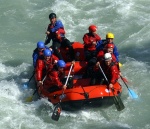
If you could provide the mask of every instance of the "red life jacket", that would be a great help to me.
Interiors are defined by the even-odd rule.
[[[47,89],[48,89],[53,86],[58,86],[60,89],[63,85],[61,81],[64,77],[64,73],[62,73],[54,69],[48,73],[46,78],[44,82],[44,88]]]
[[[99,61],[104,60],[104,54],[107,53],[103,50],[100,50],[97,55],[97,60]],[[117,61],[115,56],[112,52],[111,54],[113,62],[116,62]]]
[[[96,43],[100,40],[101,40],[101,37],[98,35],[97,34],[93,35],[90,33],[86,33],[83,37],[84,45],[84,49],[87,50],[91,51],[96,50],[96,45],[93,44],[93,42],[97,42]]]
[[[112,62],[110,65],[110,66],[105,65],[104,63],[105,62],[101,63],[101,66],[109,82],[110,83],[115,84],[117,81],[119,77],[119,72],[118,67],[115,62]]]
[[[37,81],[41,81],[44,76],[45,76],[48,71],[52,70],[53,67],[55,63],[54,63],[56,59],[58,62],[59,59],[54,55],[52,55],[50,59],[47,61],[39,59],[38,59],[36,67],[36,75],[35,76]]]

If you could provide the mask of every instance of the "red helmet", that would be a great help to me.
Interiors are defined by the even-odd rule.
[[[110,43],[109,43],[105,45],[105,48],[114,48],[114,44]]]
[[[93,25],[90,25],[89,27],[89,31],[93,32],[97,31],[97,26]]]

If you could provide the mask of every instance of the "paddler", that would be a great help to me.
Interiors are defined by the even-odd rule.
[[[61,20],[57,20],[57,17],[55,13],[53,13],[49,14],[49,16],[50,24],[49,24],[46,32],[45,32],[47,36],[47,38],[45,42],[45,44],[47,44],[51,41],[49,40],[52,40],[52,48],[54,52],[55,55],[61,60],[63,60],[63,58],[59,49],[61,47],[66,47],[64,48],[68,47],[69,48],[69,52],[71,57],[72,62],[73,61],[75,60],[74,51],[70,41],[65,37],[65,31],[63,23],[62,24]]]

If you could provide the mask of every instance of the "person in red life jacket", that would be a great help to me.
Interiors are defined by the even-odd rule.
[[[44,59],[38,59],[37,62],[36,67],[36,71],[34,72],[36,72],[35,76],[37,83],[38,86],[42,85],[43,82],[42,81],[45,76],[46,76],[47,72],[53,69],[54,65],[56,65],[56,64],[59,59],[54,55],[53,55],[49,49],[45,49],[43,53],[44,55]]]
[[[110,43],[113,44],[114,44],[113,53],[115,56],[118,63],[119,61],[119,53],[117,48],[113,41],[114,39],[114,34],[110,32],[106,34],[106,39],[104,40],[100,40],[97,44],[96,49],[99,53],[99,51],[104,49],[105,45],[109,43],[110,45]]]
[[[106,53],[110,53],[112,57],[113,62],[115,62],[118,67],[119,72],[120,70],[119,63],[118,63],[116,58],[114,54],[113,55],[114,44],[110,43],[109,43],[105,45],[104,49],[99,51],[97,55],[97,60],[101,62],[103,59],[104,61],[104,54]],[[121,75],[121,72],[120,73]]]
[[[58,60],[57,65],[55,67],[54,66],[52,70],[48,72],[45,80],[43,84],[43,88],[49,92],[51,92],[64,88],[62,89],[66,89],[67,86],[62,83],[63,80],[65,76],[64,67],[65,69],[66,63],[62,60]]]
[[[104,59],[104,54],[106,53],[110,53],[112,57],[113,62],[117,62],[115,55],[113,54],[114,44],[110,43],[109,43],[105,45],[104,49],[99,51],[97,55],[97,60],[100,61]]]
[[[96,57],[97,53],[96,49],[96,45],[99,40],[101,40],[101,38],[97,33],[97,26],[93,25],[90,25],[88,29],[89,31],[89,33],[87,33],[83,36],[84,46],[85,59],[88,63],[87,65],[87,69],[84,75],[83,74],[83,78],[87,78],[92,76],[91,73],[91,69],[92,71],[93,65],[97,64],[96,63]]]
[[[36,63],[38,59],[43,59],[44,58],[43,53],[44,50],[47,49],[51,49],[49,47],[45,46],[45,45],[43,41],[39,41],[38,43],[37,41],[37,47],[33,52],[32,56],[33,60],[33,64],[34,68],[36,67]]]
[[[45,42],[45,44],[48,44],[52,39],[52,49],[54,50],[54,54],[60,59],[62,60],[63,58],[59,49],[61,47],[66,47],[64,48],[68,47],[69,48],[69,52],[71,57],[71,60],[75,60],[75,57],[73,48],[70,41],[65,37],[65,30],[63,25],[61,21],[59,19],[58,21],[55,13],[51,13],[49,16],[50,22],[50,24],[49,24],[46,32],[47,36],[47,38]]]
[[[113,88],[113,85],[118,81],[119,77],[119,72],[118,67],[114,61],[113,63],[112,57],[110,53],[105,53],[104,56],[104,60],[100,62],[97,62],[96,65],[95,69],[97,74],[95,74],[95,79],[99,79],[100,83],[103,84],[101,83],[107,84],[107,82],[104,77],[102,73],[99,69],[99,65],[100,65],[104,72],[108,80],[109,84],[109,88]]]
[[[83,37],[84,45],[84,49],[85,53],[86,61],[88,61],[94,57],[96,57],[96,45],[99,40],[101,40],[101,38],[97,33],[97,26],[93,25],[90,25],[88,29],[89,29],[89,33],[86,33]]]

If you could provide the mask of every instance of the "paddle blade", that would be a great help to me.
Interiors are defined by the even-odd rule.
[[[33,98],[33,96],[31,96],[25,99],[27,100],[24,101],[28,102],[32,102]]]
[[[118,96],[114,96],[113,99],[115,105],[118,111],[122,111],[125,107],[120,97]]]
[[[25,91],[28,87],[28,82],[23,84],[23,88]]]
[[[62,109],[61,110],[61,105],[58,103],[55,107],[53,113],[51,117],[53,120],[58,121],[60,116],[61,111]]]
[[[128,89],[129,91],[129,95],[130,97],[135,99],[139,97],[138,96],[134,91],[129,88]]]

